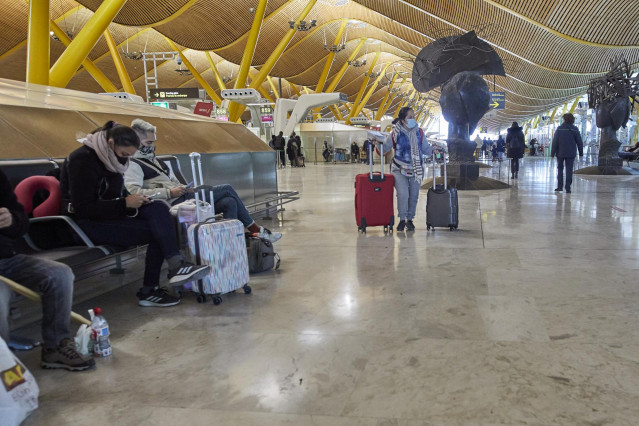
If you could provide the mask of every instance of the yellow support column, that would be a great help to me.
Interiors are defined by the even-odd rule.
[[[213,101],[218,105],[222,104],[222,100],[213,89],[202,77],[198,71],[197,71],[186,57],[183,52],[181,52],[176,44],[171,40],[165,37],[165,39],[167,42],[175,52],[179,53],[182,60],[184,64],[187,68]]]
[[[335,57],[336,52],[330,52],[328,56],[323,70],[316,87],[316,93],[322,93],[326,82],[327,77]],[[343,34],[347,24],[348,20],[344,19],[337,34],[335,38],[334,45],[338,45],[342,39]]]
[[[246,87],[247,79],[248,78],[255,49],[260,32],[264,16],[267,3],[267,0],[259,0],[258,6],[255,13],[251,29],[249,32],[247,41],[238,73],[238,76],[235,82],[234,88],[237,89]]]
[[[269,76],[267,76],[267,80],[274,94],[276,99],[279,99],[279,93],[271,77]]]
[[[108,46],[124,91],[131,94],[136,94],[125,66],[119,53],[117,49],[117,46],[112,36],[107,28],[104,32],[104,36]]]
[[[215,76],[218,86],[220,90],[225,90],[226,86],[221,76],[218,71],[217,67],[211,56],[208,50],[205,54],[209,63],[211,69]]]
[[[579,97],[577,97],[573,103],[569,111],[572,115],[576,109],[578,105],[579,99]]]
[[[559,107],[556,107],[551,114],[550,118],[550,122],[552,122],[553,121],[557,111]]]
[[[388,87],[388,91],[387,93],[383,99],[374,118],[376,120],[380,120],[383,114],[382,112],[382,108],[386,103],[390,97],[394,84],[396,80],[399,75],[398,73],[395,73]]]
[[[326,89],[325,92],[329,93],[334,91],[337,85],[347,70],[349,65],[349,62],[353,61],[356,56],[360,50],[363,46],[367,38],[362,38],[358,44],[340,70]]]
[[[346,121],[346,124],[349,124],[351,118],[355,117],[357,113],[362,110],[359,107],[366,88],[367,87],[371,77],[370,76],[373,71],[376,64],[381,54],[381,50],[376,52],[375,56],[372,62],[359,90],[352,109],[350,114]]]
[[[394,117],[398,117],[397,116],[402,107],[409,103],[410,99],[414,96],[415,92],[415,89],[413,89],[410,93],[408,97],[404,101],[399,103],[398,107],[394,115]]]
[[[379,83],[384,76],[388,67],[393,63],[389,62],[381,71],[379,76],[375,80],[367,92],[354,112],[353,116],[357,116],[360,112],[365,106],[376,89]]]
[[[382,118],[386,113],[392,104],[392,103],[397,95],[393,95],[395,96],[391,96],[387,99],[386,103],[381,106],[378,112],[379,118],[377,118],[377,120],[381,120]],[[406,80],[406,77],[404,77],[397,88],[401,90],[401,88]]]
[[[68,47],[58,59],[51,69],[49,77],[50,85],[57,87],[66,87],[72,77],[114,18],[126,2],[126,0],[104,0],[74,39]]]
[[[295,84],[289,82],[289,84],[293,91],[298,97],[302,95],[301,94],[299,90]]]
[[[86,70],[104,90],[106,92],[117,92],[118,89],[91,60],[87,58],[82,63],[82,65]],[[59,40],[67,47],[71,44],[71,40],[63,30],[52,20],[50,21],[51,29]]]
[[[49,0],[31,0],[29,3],[29,14],[28,31],[27,54],[26,82],[44,85],[49,85],[50,49],[50,6]]]

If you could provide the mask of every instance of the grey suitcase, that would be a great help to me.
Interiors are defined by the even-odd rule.
[[[428,189],[427,197],[426,220],[427,230],[437,227],[448,227],[451,231],[458,228],[458,199],[457,188],[447,188],[447,173],[445,155],[443,157],[443,185],[436,185],[436,168],[437,164],[436,154],[433,152],[433,187]]]

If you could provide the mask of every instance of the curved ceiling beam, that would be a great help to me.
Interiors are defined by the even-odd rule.
[[[286,7],[297,0],[289,0],[270,14],[263,19],[263,25],[272,18],[278,13]],[[236,44],[242,41],[243,38],[248,36],[250,30],[243,34],[235,40],[227,45],[221,48],[217,49],[213,49],[210,51],[216,52],[216,51],[233,47]]]
[[[634,49],[639,48],[639,46],[633,45],[614,45],[592,42],[567,35],[551,28],[543,24],[525,16],[515,11],[492,0],[483,0],[483,1],[512,15],[530,24],[540,28],[556,36],[572,42],[589,46],[596,47],[614,49]]]
[[[154,23],[139,26],[142,27],[153,27],[163,25],[172,21],[180,16],[188,10],[200,0],[190,0],[174,13],[166,18]]]
[[[577,76],[586,75],[593,75],[607,72],[608,70],[604,71],[584,73],[577,73],[555,69],[539,64],[533,62],[486,39],[481,39],[483,40],[492,46],[509,54],[531,65],[553,72]],[[440,21],[462,32],[467,32],[467,30],[423,9],[404,0],[397,0],[397,1],[410,7],[432,18]],[[421,35],[433,39],[422,32],[408,26],[404,26]],[[394,22],[398,23],[398,21],[393,20],[389,17],[384,15],[388,19],[390,19]]]

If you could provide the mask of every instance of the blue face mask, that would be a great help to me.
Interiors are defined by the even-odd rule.
[[[415,119],[408,119],[406,123],[406,127],[410,129],[412,129],[416,127],[417,125],[417,123]]]

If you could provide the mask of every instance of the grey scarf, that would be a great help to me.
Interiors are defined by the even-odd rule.
[[[423,180],[424,176],[424,171],[422,165],[421,154],[418,137],[419,127],[416,127],[412,129],[408,129],[399,122],[393,126],[392,132],[394,140],[398,140],[399,133],[403,133],[408,136],[411,149],[411,165],[414,178],[420,185]]]
[[[106,131],[100,131],[93,134],[89,134],[83,139],[79,141],[94,150],[102,162],[109,171],[116,173],[124,174],[128,168],[129,163],[128,159],[124,165],[120,163],[114,151],[109,146],[106,139]]]

